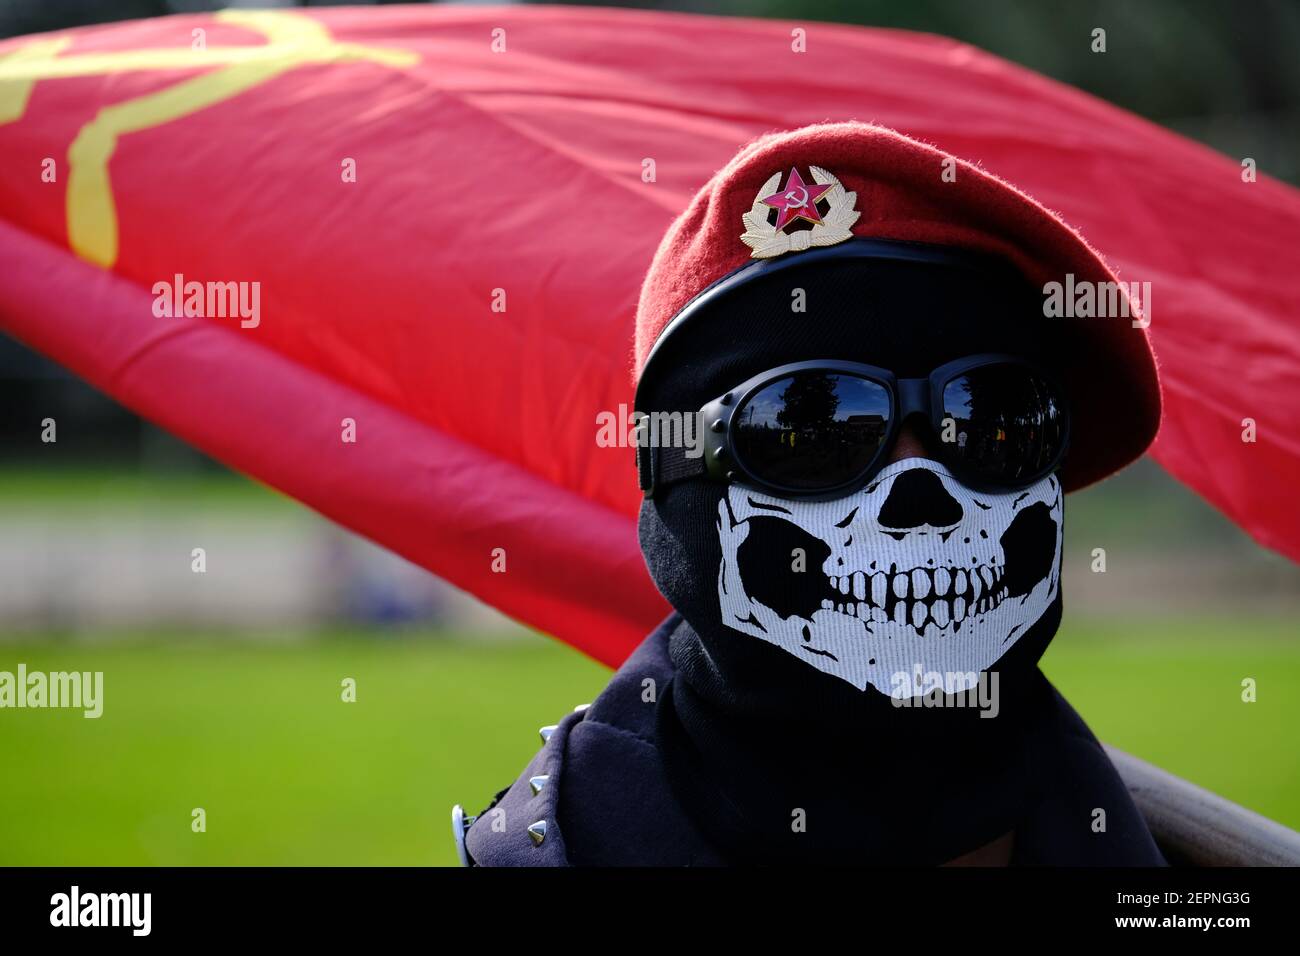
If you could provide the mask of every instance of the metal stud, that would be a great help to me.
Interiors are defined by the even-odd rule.
[[[575,706],[574,712],[582,712],[589,708],[592,705],[589,703],[586,703]]]
[[[713,432],[720,433],[725,430],[725,422],[720,418],[713,421],[710,427]]]
[[[720,404],[727,406],[731,404],[733,400],[733,396],[728,392],[719,399]]]
[[[543,743],[546,743],[557,728],[557,725],[547,725],[539,728],[539,734]]]
[[[547,826],[546,821],[538,821],[528,826],[527,830],[534,845],[541,845],[546,836]]]
[[[466,815],[461,805],[457,804],[453,806],[451,815],[452,821],[453,836],[458,859],[461,865],[467,867],[473,865],[465,845],[466,837],[470,828],[477,818],[471,815]]]
[[[529,785],[534,796],[540,793],[540,792],[547,783],[549,779],[549,775],[543,774],[529,778]]]

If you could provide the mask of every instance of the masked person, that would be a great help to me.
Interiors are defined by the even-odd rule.
[[[642,289],[636,325],[637,410],[647,416],[637,464],[644,493],[638,533],[649,571],[675,612],[640,645],[593,704],[542,730],[544,746],[519,778],[474,819],[453,812],[463,862],[481,865],[974,864],[1154,865],[1164,863],[1151,835],[1098,741],[1036,666],[1060,621],[1064,493],[1097,481],[1134,460],[1155,436],[1160,390],[1144,329],[1129,316],[1071,319],[1046,316],[1043,293],[1054,283],[1105,291],[1116,278],[1078,235],[1034,200],[971,165],[887,129],[847,122],[757,139],[711,180],[666,233]],[[700,441],[667,441],[651,427],[673,417],[701,423]]]

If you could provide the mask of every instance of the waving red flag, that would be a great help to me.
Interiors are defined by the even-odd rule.
[[[604,10],[427,8],[252,12],[161,19],[16,39],[0,46],[0,325],[163,427],[530,623],[614,665],[667,609],[642,567],[633,527],[638,498],[631,450],[598,444],[598,416],[631,404],[632,315],[639,283],[663,229],[713,171],[756,133],[829,119],[875,120],[980,164],[1057,210],[1107,256],[1123,281],[1151,282],[1151,332],[1167,394],[1156,458],[1268,546],[1300,558],[1300,516],[1291,487],[1300,470],[1300,193],[1266,177],[1243,177],[1240,164],[1093,98],[959,43],[926,35],[807,24],[807,53],[792,53],[789,23]]]

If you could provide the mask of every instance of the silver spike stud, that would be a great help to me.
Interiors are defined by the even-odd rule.
[[[543,743],[546,743],[557,728],[557,725],[547,725],[539,728],[539,734]]]
[[[546,836],[547,826],[546,821],[538,821],[528,826],[527,830],[534,845],[541,845]]]
[[[590,703],[578,704],[574,709],[574,712],[582,712],[589,708],[591,705]]]
[[[465,843],[467,834],[470,828],[476,820],[476,816],[466,815],[460,804],[453,806],[451,816],[454,842],[459,862],[462,866],[467,867],[472,865]]]
[[[549,775],[543,774],[529,778],[529,785],[533,795],[536,797],[547,783],[549,779]]]

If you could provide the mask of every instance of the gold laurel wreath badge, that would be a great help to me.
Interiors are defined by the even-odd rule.
[[[773,194],[778,187],[782,173],[774,173],[759,191],[750,210],[742,216],[746,230],[739,238],[752,249],[751,258],[770,258],[794,251],[804,251],[812,247],[830,246],[851,238],[851,227],[861,215],[855,208],[856,192],[847,192],[835,176],[821,167],[811,166],[809,170],[816,184],[833,186],[825,195],[830,207],[821,225],[792,233],[779,232],[766,220],[771,209],[763,203],[762,199]]]

